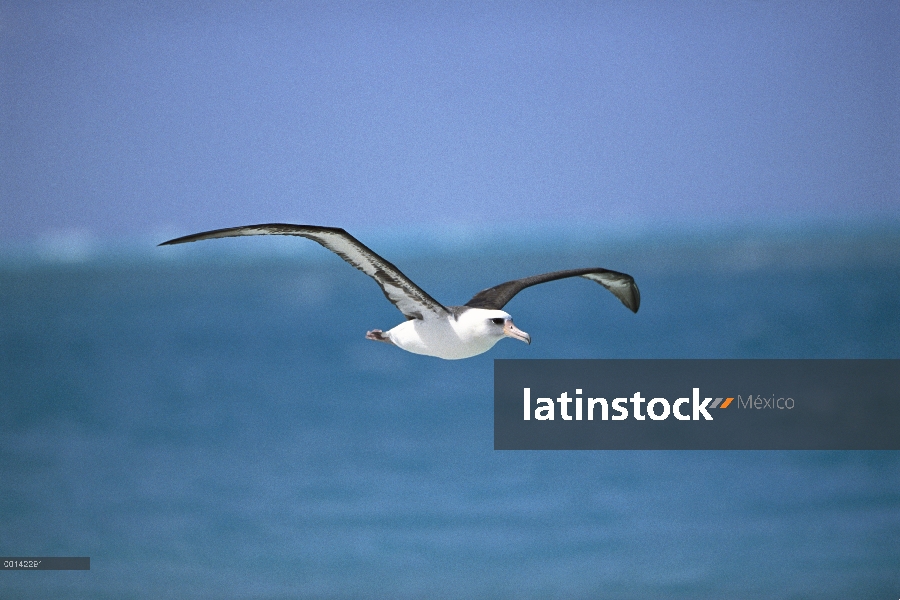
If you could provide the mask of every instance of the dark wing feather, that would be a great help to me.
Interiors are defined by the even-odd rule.
[[[446,308],[421,289],[392,264],[381,257],[344,230],[339,228],[286,224],[260,224],[222,229],[185,236],[164,242],[159,245],[170,245],[218,238],[260,235],[290,235],[303,237],[314,241],[335,253],[356,268],[373,278],[381,288],[385,296],[409,319],[422,319],[427,312],[440,317],[448,313]]]
[[[511,281],[483,290],[474,296],[466,305],[473,308],[500,309],[506,304],[518,293],[524,289],[539,284],[565,278],[578,276],[586,278],[601,284],[612,293],[628,308],[636,313],[640,304],[640,293],[632,277],[626,274],[601,268],[585,268],[552,272]]]

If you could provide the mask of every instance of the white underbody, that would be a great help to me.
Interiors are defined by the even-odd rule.
[[[488,318],[497,316],[509,318],[508,314],[502,311],[482,309],[470,309],[455,317],[451,315],[445,317],[407,320],[383,334],[395,345],[409,352],[452,360],[468,358],[486,352],[505,336],[502,327],[491,327]]]

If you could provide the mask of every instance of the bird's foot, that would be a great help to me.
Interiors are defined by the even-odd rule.
[[[366,334],[366,339],[374,341],[384,342],[390,344],[394,344],[389,338],[385,336],[382,330],[376,329],[377,330],[368,331]]]

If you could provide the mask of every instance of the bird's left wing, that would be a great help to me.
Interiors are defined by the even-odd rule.
[[[602,285],[613,294],[628,308],[636,313],[640,304],[640,293],[632,277],[626,274],[601,268],[586,268],[551,272],[511,281],[483,290],[474,296],[466,305],[473,308],[500,309],[522,290],[535,285],[564,278],[579,276],[592,280]]]
[[[218,238],[260,235],[290,235],[303,237],[314,241],[335,253],[353,266],[371,277],[378,283],[387,299],[392,303],[409,319],[422,319],[427,312],[440,317],[448,313],[447,309],[409,279],[396,267],[363,244],[341,228],[276,223],[245,226],[221,229],[189,235],[164,242],[159,245],[170,245]]]

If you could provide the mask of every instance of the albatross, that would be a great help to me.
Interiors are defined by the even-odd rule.
[[[180,237],[158,244],[164,246],[220,238],[262,235],[289,235],[307,238],[332,251],[351,265],[375,280],[388,300],[406,317],[406,321],[387,331],[376,329],[366,332],[366,339],[391,344],[412,353],[437,357],[450,360],[467,358],[481,354],[492,348],[501,338],[508,337],[531,344],[531,336],[516,327],[511,316],[501,309],[519,292],[534,285],[571,277],[581,277],[598,283],[608,290],[633,312],[637,313],[640,303],[639,289],[630,275],[602,268],[586,268],[556,271],[513,280],[480,291],[463,306],[443,306],[407,277],[396,267],[341,228],[276,223],[225,228]]]

